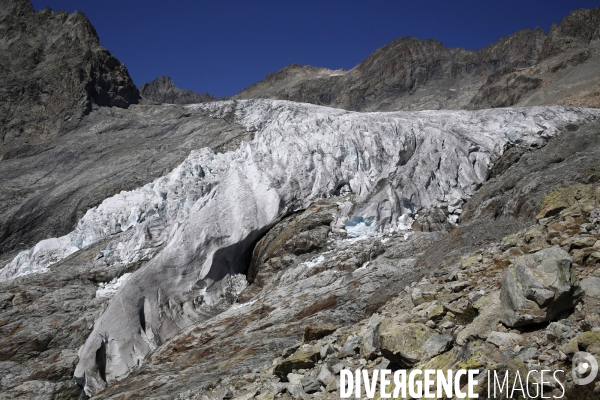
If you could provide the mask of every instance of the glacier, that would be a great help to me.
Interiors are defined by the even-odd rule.
[[[0,281],[17,278],[27,273],[43,273],[52,269],[52,265],[72,253],[105,239],[108,243],[99,255],[111,263],[126,264],[143,261],[142,267],[101,294],[112,296],[107,308],[96,320],[92,331],[82,349],[75,374],[90,394],[126,376],[143,362],[146,355],[181,330],[228,308],[232,297],[245,287],[244,272],[255,242],[271,227],[291,212],[303,209],[321,198],[348,193],[349,202],[341,203],[334,225],[339,229],[345,229],[350,237],[373,235],[390,230],[406,230],[412,217],[422,207],[448,207],[451,222],[457,222],[461,206],[487,178],[491,167],[509,144],[534,148],[542,146],[568,124],[581,124],[599,118],[599,110],[570,107],[541,107],[496,109],[477,111],[439,111],[359,113],[307,104],[272,100],[246,100],[196,104],[187,107],[204,109],[217,119],[232,116],[255,136],[253,140],[243,142],[237,150],[218,154],[207,148],[192,150],[186,160],[169,173],[138,189],[117,194],[86,213],[72,232],[60,238],[48,239],[21,253],[0,271]],[[108,359],[101,375],[96,360],[96,351],[104,348]]]

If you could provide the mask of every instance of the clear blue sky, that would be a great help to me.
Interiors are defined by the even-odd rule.
[[[179,0],[173,1],[141,0],[32,0],[36,10],[46,7],[71,12],[78,10],[85,13],[97,30],[102,44],[126,65],[134,81],[138,86],[161,75],[169,75],[179,87],[220,96],[233,95],[243,88],[292,63],[332,68],[352,68],[376,49],[398,37],[413,36],[424,39],[435,38],[447,46],[478,49],[520,29],[540,27],[547,33],[552,23],[557,23],[573,9],[600,7],[598,0],[539,0],[467,1],[429,0],[425,1],[357,0],[238,0],[223,1]]]

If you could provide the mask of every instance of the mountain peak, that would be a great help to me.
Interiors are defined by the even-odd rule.
[[[182,104],[190,104],[207,102],[216,100],[214,95],[206,93],[200,94],[196,92],[178,88],[169,76],[160,76],[150,82],[143,84],[140,88],[140,92],[143,98],[161,103]]]

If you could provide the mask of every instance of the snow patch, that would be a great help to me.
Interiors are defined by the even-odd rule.
[[[113,297],[116,292],[131,278],[132,273],[126,273],[121,276],[117,278],[114,278],[111,282],[107,283],[100,283],[98,288],[96,292],[96,297],[105,297],[109,298]]]
[[[306,262],[305,262],[300,265],[305,265],[306,267],[311,268],[315,267],[317,265],[321,264],[325,259],[326,258],[322,255],[320,255],[320,256],[316,258]]]

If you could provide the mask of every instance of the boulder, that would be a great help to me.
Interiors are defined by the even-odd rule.
[[[504,275],[500,296],[502,310],[501,321],[506,325],[512,327],[522,326],[544,322],[554,319],[563,312],[573,307],[580,297],[580,289],[575,283],[575,276],[571,276],[571,260],[568,253],[556,245],[533,254],[525,255],[516,259],[513,266]]]
[[[436,356],[450,349],[453,341],[452,335],[448,334],[435,334],[428,339],[423,346],[423,351],[425,355],[425,359],[431,358]]]
[[[447,335],[436,335],[434,331],[423,324],[419,323],[401,323],[392,319],[386,319],[381,324],[379,330],[381,351],[384,357],[392,361],[397,363],[402,367],[408,368],[425,359],[432,357],[432,353],[436,353],[444,351],[447,347],[440,344],[445,341]],[[441,336],[433,339],[431,338],[435,336]]]
[[[445,311],[443,306],[436,301],[433,301],[428,303],[424,303],[414,308],[411,313],[412,321],[417,322],[424,323],[430,320],[434,321],[438,321],[444,317]]]
[[[459,332],[456,338],[456,342],[461,346],[465,344],[473,338],[486,339],[489,333],[497,326],[500,319],[501,309],[499,295],[499,291],[495,291],[476,301],[473,305],[473,309],[478,313],[471,323],[467,325],[464,329]]]
[[[360,349],[361,337],[357,336],[349,336],[344,345],[337,354],[339,358],[351,357],[355,355]]]
[[[320,390],[321,385],[319,381],[315,377],[311,376],[306,376],[301,380],[301,384],[303,389],[307,394],[311,394],[316,392]]]
[[[500,348],[513,347],[517,345],[523,345],[525,342],[525,338],[518,334],[493,331],[489,333],[486,341],[495,345]]]
[[[366,332],[362,339],[361,348],[361,354],[364,358],[369,360],[376,358],[380,346],[379,339],[379,328],[383,319],[382,317],[375,313],[370,319],[367,325]]]
[[[273,374],[279,377],[283,381],[287,381],[287,375],[294,370],[312,368],[320,358],[320,349],[310,347],[308,348],[299,349],[288,358],[281,361],[276,365],[273,371]]]
[[[583,279],[580,283],[580,285],[584,295],[597,299],[600,299],[600,278],[594,277]]]
[[[293,385],[300,385],[302,380],[304,377],[305,376],[301,374],[289,373],[287,376],[288,382]]]
[[[581,350],[590,353],[596,357],[600,357],[600,332],[584,332],[568,343],[561,347],[561,351],[570,356]]]
[[[312,324],[306,326],[304,330],[303,337],[303,342],[306,343],[312,341],[317,340],[329,335],[334,332],[337,328],[337,326],[333,324]]]
[[[306,393],[303,389],[301,385],[298,385],[288,384],[286,388],[291,397],[296,400],[299,399],[306,397]]]
[[[335,351],[332,345],[331,344],[327,344],[323,346],[320,351],[320,355],[321,359],[325,359],[328,355],[333,354]]]
[[[320,382],[326,387],[332,384],[335,385],[336,379],[336,378],[329,364],[327,363],[323,363],[321,367],[320,371],[317,377],[318,381]]]

